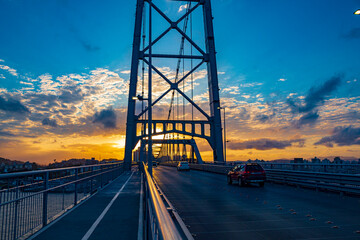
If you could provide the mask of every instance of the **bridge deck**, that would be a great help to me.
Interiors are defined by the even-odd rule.
[[[154,171],[155,178],[166,195],[177,210],[192,234],[196,234],[195,239],[292,239],[360,239],[360,234],[355,232],[360,231],[360,207],[358,198],[342,197],[334,193],[317,192],[312,190],[274,184],[268,184],[263,188],[256,186],[239,187],[227,185],[225,176],[216,174],[192,170],[188,172],[177,172],[176,168],[159,166]]]
[[[108,186],[68,214],[33,238],[37,240],[60,239],[72,240],[79,239],[137,239],[139,215],[140,173],[136,170],[131,171],[123,174]],[[103,217],[99,217],[109,205],[112,202],[111,206]],[[94,229],[94,222],[101,220]],[[118,196],[114,201],[113,199],[118,194]]]

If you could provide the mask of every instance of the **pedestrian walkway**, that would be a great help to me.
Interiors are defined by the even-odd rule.
[[[35,240],[87,240],[104,239],[108,240],[115,239],[137,239],[139,216],[140,183],[141,179],[139,170],[133,168],[131,172],[126,172],[105,188],[58,221],[48,227],[34,237]]]

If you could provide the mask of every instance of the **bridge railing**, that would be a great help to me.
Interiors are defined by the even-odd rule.
[[[143,202],[145,209],[144,235],[144,239],[155,240],[163,240],[167,239],[178,240],[184,239],[193,240],[192,236],[173,206],[171,204],[166,197],[149,173],[146,165],[142,162],[141,169],[142,167],[143,177],[144,197]]]
[[[254,162],[262,165],[266,169],[272,169],[287,170],[300,171],[317,172],[332,173],[355,174],[360,174],[360,163],[333,163],[335,162],[327,163],[313,163],[309,162],[303,163],[288,163],[266,162]],[[210,165],[214,165],[233,166],[237,164],[242,164],[248,162],[240,161],[235,162],[229,162],[226,164],[222,163],[204,162],[205,164]]]
[[[0,174],[0,240],[15,239],[25,239],[51,222],[93,194],[118,176],[123,170],[123,163],[110,163],[108,164],[90,165],[86,166],[44,170],[23,172],[16,173]]]
[[[262,162],[258,164],[260,164],[266,169],[274,169],[285,170],[302,171],[317,172],[332,173],[355,174],[360,174],[360,164],[347,164],[325,163],[280,163]]]

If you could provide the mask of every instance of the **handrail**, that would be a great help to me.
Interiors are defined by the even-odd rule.
[[[101,164],[89,165],[80,166],[61,168],[47,169],[41,170],[29,171],[10,173],[6,173],[0,174],[0,179],[4,179],[21,177],[25,176],[43,174],[49,172],[54,172],[68,170],[73,170],[77,169],[93,167],[108,166],[112,165],[121,164],[122,162],[123,161],[118,161],[120,162],[112,163]]]
[[[150,202],[152,205],[155,215],[157,222],[158,227],[161,235],[160,239],[179,240],[183,239],[182,238],[171,217],[154,183],[152,178],[149,173],[145,164],[143,162],[143,166],[145,177],[146,177],[146,181],[150,195]]]
[[[111,172],[118,169],[111,169],[108,171],[101,172],[87,177],[82,178],[72,181],[53,187],[38,191],[34,193],[21,197],[8,201],[0,203],[0,207],[11,203],[20,201],[40,194],[45,193],[61,188],[77,183],[82,182],[107,173]],[[26,184],[25,186],[20,186],[9,189],[15,189],[21,187],[26,187]],[[0,193],[6,191],[6,189],[2,190],[1,189]]]

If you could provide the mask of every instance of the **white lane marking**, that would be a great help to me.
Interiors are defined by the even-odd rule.
[[[143,178],[141,173],[141,187],[140,198],[139,215],[138,232],[138,240],[142,240],[143,238],[143,216],[144,218],[143,209]]]
[[[88,240],[91,235],[94,231],[100,222],[106,214],[114,202],[122,191],[129,181],[133,175],[134,172],[132,172],[132,173],[130,176],[121,188],[116,194],[110,202],[106,207],[101,214],[93,224],[87,232],[82,239],[83,240]]]

